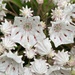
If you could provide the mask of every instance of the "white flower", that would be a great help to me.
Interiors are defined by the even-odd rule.
[[[25,54],[27,57],[27,58],[32,59],[34,56],[35,58],[36,53],[35,53],[34,49],[33,49],[29,48],[31,49],[26,49]]]
[[[63,19],[64,15],[63,10],[58,7],[59,8],[55,8],[55,10],[52,10],[52,14],[51,12],[52,16],[52,19],[57,20]]]
[[[74,43],[74,39],[73,41],[74,37],[74,32],[75,28],[74,30],[75,27],[72,25],[68,25],[64,22],[66,21],[61,20],[63,21],[59,20],[55,22],[52,22],[52,27],[48,28],[51,29],[49,31],[50,39],[54,42],[55,46],[56,47],[57,47],[62,44],[65,44]]]
[[[59,6],[57,7],[63,8],[67,7],[70,2],[70,0],[59,0],[57,4]]]
[[[67,69],[63,70],[65,69],[59,69],[61,70],[56,70],[51,73],[50,75],[71,75],[71,70],[65,70]]]
[[[58,3],[58,0],[53,0],[53,3],[56,4]]]
[[[1,11],[0,14],[0,19],[3,20],[3,17],[6,16],[6,15],[4,11]]]
[[[17,45],[16,46],[15,42],[12,41],[10,37],[11,36],[7,37],[9,36],[4,36],[6,37],[2,38],[2,44],[4,47],[5,48],[8,50],[15,49],[15,48]]]
[[[40,24],[43,28],[46,28],[46,26],[45,22],[41,21]]]
[[[54,65],[52,66],[50,65],[46,74],[47,75],[71,75],[71,68],[60,67],[59,65]]]
[[[45,39],[41,41],[37,41],[39,42],[35,45],[37,53],[39,53],[41,55],[46,55],[50,54],[51,50],[52,51],[51,47],[52,48],[50,41],[48,38]]]
[[[21,33],[23,34],[22,39],[23,40],[25,40],[23,42],[26,40],[31,43],[32,47],[37,41],[37,40],[41,40],[45,38],[45,34],[43,32],[43,28],[40,24],[40,18],[37,16],[33,16],[35,17],[15,17],[14,25],[19,27]],[[22,43],[20,40],[21,44],[21,45],[25,43]],[[41,36],[42,36],[42,37],[41,38]],[[24,37],[24,38],[23,39],[23,37]]]
[[[72,9],[73,7],[72,13],[72,17],[75,18],[75,4],[71,4]]]
[[[10,50],[9,53],[6,54],[8,58],[13,59],[14,59],[14,61],[18,62],[16,63],[21,63],[22,61],[21,57],[22,59],[22,56],[18,56],[17,53],[18,52],[12,53]]]
[[[29,67],[24,67],[24,75],[33,75]]]
[[[46,75],[50,75],[52,72],[56,72],[54,71],[60,70],[60,66],[56,65],[51,66],[50,64],[47,72]]]
[[[23,3],[25,1],[26,2],[30,1],[29,2],[32,0],[21,0]]]
[[[0,0],[0,19],[3,20],[3,17],[6,16],[5,11],[6,9],[7,11],[6,7],[5,9],[6,3],[3,3],[3,0]]]
[[[57,55],[56,53],[55,56],[53,59],[55,60],[54,63],[55,64],[60,65],[61,66],[66,65],[69,60],[69,56],[70,56],[67,51],[65,53],[64,50],[60,51],[62,52],[58,51]]]
[[[23,46],[23,47],[28,49],[31,48],[36,42],[35,40],[33,40],[33,38],[29,38],[32,39],[32,40],[28,40],[28,39],[26,35],[23,34],[22,31],[20,31],[21,29],[17,27],[16,27],[12,29],[12,32],[11,32],[11,38],[14,42],[19,43],[21,46]],[[33,40],[33,41],[32,41]]]
[[[50,74],[53,75],[71,75],[71,71],[67,70],[61,70],[63,69],[55,71],[54,71]]]
[[[31,66],[31,70],[33,73],[40,74],[45,74],[47,71],[48,66],[46,65],[48,65],[45,60],[39,59],[35,59],[35,61],[31,63],[32,65]]]
[[[1,28],[0,28],[2,33],[5,35],[9,35],[11,32],[12,26],[11,22],[8,22],[5,18],[5,22],[2,22]]]
[[[32,9],[30,8],[28,8],[27,4],[25,9],[23,6],[22,9],[20,9],[21,14],[19,14],[25,17],[30,17],[34,15],[32,13],[34,12],[30,10]]]
[[[20,43],[22,38],[23,36],[21,31],[20,33],[20,28],[16,26],[14,26],[11,31],[11,36],[10,36],[12,41],[19,43]]]
[[[64,6],[65,6],[65,2],[67,2],[67,3],[71,1],[69,0],[53,0],[54,4],[57,4],[61,2]],[[64,4],[63,4],[63,3],[64,3]]]
[[[67,24],[69,24],[73,25],[71,24],[75,25],[72,21],[72,17],[71,19],[72,16],[74,19],[75,15],[74,13],[75,11],[75,5],[74,4],[70,4],[63,9],[59,7],[57,9],[56,7],[54,11],[53,9],[51,15],[52,13],[52,19],[56,21],[59,20],[65,20],[63,21]]]
[[[36,0],[38,4],[43,4],[44,2],[44,0]]]
[[[6,4],[7,3],[3,3],[3,0],[0,0],[0,10],[5,9],[7,8],[5,8]]]
[[[75,10],[75,4],[69,4],[66,8],[65,7],[63,11],[65,12],[63,12],[65,15],[65,21],[67,21],[67,22],[72,24],[75,25],[75,23],[72,22],[72,18],[71,17],[75,18],[75,12],[74,14]]]
[[[28,39],[27,36],[24,35],[24,36],[23,35],[20,35],[20,36],[19,35],[16,35],[17,38],[19,36],[19,39],[17,40],[17,43],[19,43],[20,45],[23,46],[24,48],[29,49],[32,48],[34,44],[37,42],[35,40],[33,40],[33,38],[31,38],[32,40],[28,41]],[[16,41],[16,38],[14,37],[14,40]],[[21,36],[21,38],[20,37]],[[19,39],[21,39],[19,40]],[[32,40],[33,40],[33,41]]]
[[[0,72],[4,72],[5,74],[6,75],[19,75],[20,74],[21,75],[23,72],[22,60],[21,59],[22,56],[18,56],[15,52],[14,55],[12,52],[6,53],[6,52],[1,56],[0,57]]]
[[[49,59],[50,58],[54,57],[56,53],[55,52],[53,49],[48,55]]]

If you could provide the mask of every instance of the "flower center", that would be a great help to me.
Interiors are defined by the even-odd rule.
[[[54,30],[55,32],[59,32],[62,28],[63,27],[59,24],[58,24],[54,26]]]
[[[24,28],[26,31],[30,31],[32,29],[32,25],[29,23],[25,23]]]

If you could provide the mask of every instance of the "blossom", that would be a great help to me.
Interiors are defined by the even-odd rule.
[[[46,28],[46,26],[45,22],[41,21],[40,24],[43,28]]]
[[[74,14],[75,10],[75,4],[71,4],[70,6],[72,7],[72,17],[75,18],[75,12]]]
[[[64,68],[66,69],[62,68],[58,69],[60,68],[56,69],[49,74],[54,75],[56,74],[57,75],[71,75],[71,68]],[[53,67],[54,69],[54,66],[50,67],[52,68]]]
[[[11,50],[16,48],[15,47],[18,45],[14,44],[16,43],[12,41],[9,35],[9,38],[8,36],[4,36],[6,37],[2,38],[2,43],[3,47],[7,49],[7,50]]]
[[[52,47],[50,41],[48,38],[45,39],[41,41],[37,41],[39,42],[35,45],[35,48],[38,54],[39,53],[41,55],[46,55],[51,54],[49,53],[53,50],[51,49]]]
[[[11,32],[11,39],[12,39],[12,41],[16,42],[16,43],[19,43],[21,46],[23,46],[23,47],[28,49],[31,48],[34,45],[34,43],[36,43],[34,39],[33,41],[31,40],[31,41],[28,41],[28,38],[26,37],[26,35],[23,34],[22,31],[20,31],[21,29],[19,27],[16,27],[12,29],[12,32]],[[31,42],[32,41],[32,42]]]
[[[71,71],[70,70],[66,70],[60,69],[62,70],[57,70],[52,72],[51,75],[56,75],[54,74],[61,75],[71,75]]]
[[[55,22],[52,22],[52,27],[55,27],[53,28],[55,32],[54,32],[55,34],[53,34],[51,33],[52,31],[49,32],[53,35],[50,35],[50,37],[55,44],[56,47],[62,44],[68,44],[68,43],[73,43],[73,38],[75,37],[73,35],[75,31],[75,23],[74,24],[71,17],[73,17],[74,18],[75,15],[74,13],[75,11],[74,8],[75,8],[75,5],[74,4],[70,4],[63,9],[59,7],[57,9],[54,10],[52,10],[53,12],[52,12],[52,17],[55,20]],[[59,41],[57,42],[55,42],[57,38],[59,40],[60,39],[62,42]],[[65,39],[63,35],[66,34],[67,35]],[[68,36],[72,32],[72,36]],[[55,28],[57,28],[58,32],[57,31],[55,31]],[[66,28],[68,32],[65,31]],[[58,45],[58,42],[60,42],[60,44]],[[55,39],[54,39],[54,35],[55,35]],[[60,23],[62,26],[59,25]],[[57,35],[60,37],[57,37]],[[59,23],[58,25],[57,23]],[[53,29],[51,28],[51,30]],[[65,32],[63,33],[63,31]],[[57,46],[56,46],[57,43]],[[53,24],[55,24],[53,25]],[[64,30],[62,31],[62,30]],[[69,37],[67,38],[67,37]],[[69,40],[67,41],[67,40]],[[70,42],[70,41],[72,41]],[[56,23],[56,24],[55,23]],[[56,25],[57,24],[57,25]],[[66,27],[67,26],[67,27]],[[64,39],[63,38],[64,38]]]
[[[63,6],[64,5],[64,7],[66,3],[70,2],[70,0],[53,0],[54,4],[57,4],[61,2]],[[63,3],[64,3],[65,4],[63,4]]]
[[[16,26],[12,26],[14,27],[12,28],[10,37],[12,41],[18,43],[23,42],[21,41],[23,34],[22,36],[22,32],[19,31],[22,30],[18,27]]]
[[[20,41],[22,46],[24,43],[25,45],[24,41],[27,40],[27,42],[29,42],[32,46],[38,41],[36,40],[41,40],[45,38],[45,34],[43,32],[43,28],[40,24],[40,18],[37,16],[33,16],[35,17],[15,17],[14,26],[16,26],[21,30],[19,30],[23,35]],[[41,36],[42,36],[42,37],[41,38]]]
[[[29,67],[24,67],[24,75],[33,75]]]
[[[30,63],[32,64],[31,67],[31,71],[36,74],[45,74],[47,72],[48,66],[46,65],[48,65],[45,60],[39,59],[35,59],[35,61]]]
[[[25,1],[26,2],[30,1],[29,2],[32,0],[21,0],[23,3]]]
[[[52,13],[52,19],[57,20],[59,20],[63,18],[64,16],[63,10],[58,7],[57,9],[56,7],[54,11],[53,9],[51,15]]]
[[[0,0],[0,19],[3,20],[3,17],[6,16],[5,11],[6,10],[8,10],[4,7],[6,7],[6,3],[3,3],[3,0]]]
[[[57,64],[61,66],[66,65],[69,60],[69,58],[70,56],[66,50],[65,53],[63,49],[61,52],[59,50],[57,54],[54,55],[56,56],[52,59],[56,60],[54,62],[54,64]]]
[[[56,53],[55,52],[53,49],[48,55],[49,59],[50,58],[54,57]]]
[[[74,23],[72,21],[72,17],[71,19],[72,16],[74,19],[75,15],[75,12],[74,14],[75,10],[75,4],[69,4],[66,8],[65,7],[63,11],[65,12],[63,12],[65,15],[65,20],[67,20],[67,22],[71,22],[73,25]]]
[[[51,73],[56,71],[61,69],[60,68],[58,65],[53,65],[52,67],[50,64],[47,72],[46,75],[50,75]]]
[[[50,64],[47,72],[46,75],[56,75],[54,74],[59,75],[71,75],[71,68],[60,67],[59,65],[53,65],[51,66]]]
[[[57,7],[64,8],[66,7],[70,4],[70,0],[59,0],[57,4],[59,6]]]
[[[54,42],[55,46],[56,47],[57,47],[62,44],[65,44],[74,43],[74,39],[73,41],[74,37],[74,29],[75,27],[72,25],[68,25],[64,22],[66,21],[61,20],[63,21],[59,20],[55,22],[52,22],[52,27],[49,28],[49,31],[50,39]],[[69,36],[69,34],[70,34],[70,35]]]
[[[10,21],[9,23],[5,18],[5,22],[2,22],[1,28],[0,28],[2,33],[5,35],[7,35],[11,34],[12,25]]]
[[[34,49],[30,49],[32,48],[28,49],[26,47],[25,56],[26,54],[27,58],[32,59],[34,57],[35,57],[36,54]]]
[[[73,13],[72,14],[74,7],[75,6],[72,6],[72,4],[65,5],[67,6],[63,5],[64,6],[66,7],[62,8],[60,7],[61,5],[60,3],[60,6],[57,6],[59,7],[54,9],[56,10],[52,10],[52,18],[55,20],[59,20],[60,19],[61,20],[66,19],[63,21],[65,21],[69,22],[67,23],[72,22],[71,19],[71,17]],[[61,0],[60,1],[61,3]]]
[[[75,10],[73,9],[75,9],[75,5],[74,4],[70,4],[63,9],[59,7],[57,8],[54,9],[56,10],[52,10],[52,11],[51,15],[52,13],[52,18],[54,21],[63,20],[64,20],[65,23],[68,24],[74,25],[73,21],[72,23],[72,18],[70,17],[73,17],[74,19],[75,13],[74,15]]]
[[[26,17],[30,17],[34,15],[32,14],[33,12],[30,7],[29,9],[27,5],[26,4],[26,8],[22,7],[22,9],[20,9],[21,14],[19,14]]]
[[[36,0],[38,4],[43,4],[44,2],[44,0]]]
[[[23,56],[18,56],[17,53],[14,53],[14,54],[11,52],[7,53],[6,51],[1,57],[0,55],[0,72],[4,72],[5,74],[6,75],[17,75],[22,74],[23,70],[21,69],[23,69],[21,57]]]

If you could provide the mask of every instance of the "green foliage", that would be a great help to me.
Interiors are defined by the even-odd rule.
[[[75,3],[75,0],[71,0],[71,3]]]
[[[20,0],[8,0],[18,6],[20,9],[22,6],[22,4]]]

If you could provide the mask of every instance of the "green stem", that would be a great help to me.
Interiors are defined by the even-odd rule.
[[[11,5],[9,1],[8,3],[12,11],[17,15],[17,14]]]
[[[17,50],[18,52],[21,48],[21,47],[20,45]]]
[[[3,10],[7,12],[5,13],[8,13],[14,16],[18,16],[16,14],[8,10]]]
[[[22,7],[22,4],[17,3],[16,0],[15,1],[13,0],[9,0],[10,2],[14,4],[20,8]]]
[[[37,15],[40,15],[40,13],[42,9],[42,5],[41,3],[38,7]]]

